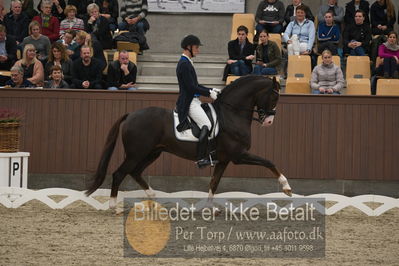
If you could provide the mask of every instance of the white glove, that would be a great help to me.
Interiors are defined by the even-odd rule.
[[[219,94],[223,91],[220,89],[215,88],[211,89],[213,90],[218,94]]]
[[[210,89],[210,97],[214,100],[216,100],[218,96],[218,93],[212,89],[211,91]]]

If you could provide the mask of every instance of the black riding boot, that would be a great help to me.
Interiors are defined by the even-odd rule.
[[[208,142],[209,130],[207,126],[203,126],[200,133],[198,146],[197,149],[197,165],[200,169],[207,166],[213,164],[208,155],[207,156]]]

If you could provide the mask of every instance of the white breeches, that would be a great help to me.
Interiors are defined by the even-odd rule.
[[[289,43],[287,47],[288,51],[288,55],[295,55],[295,52],[297,52],[298,54],[298,51],[295,51],[294,47],[295,46],[291,43],[290,45]],[[300,53],[305,52],[307,49],[307,45],[309,45],[305,42],[301,42],[303,43],[299,43],[299,52]]]
[[[211,128],[211,124],[204,110],[202,109],[201,104],[202,104],[198,97],[194,97],[190,105],[189,110],[189,116],[196,122],[200,129],[204,126],[207,126],[210,131]]]

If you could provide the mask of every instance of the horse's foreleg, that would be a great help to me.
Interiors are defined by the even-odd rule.
[[[234,165],[235,164],[258,165],[263,166],[271,170],[275,175],[278,179],[279,183],[282,185],[282,189],[285,194],[289,196],[292,196],[292,191],[287,179],[286,178],[275,166],[272,162],[261,157],[251,154],[247,152],[245,152],[233,160]]]
[[[213,208],[213,201],[214,195],[219,184],[221,178],[229,162],[228,161],[226,162],[220,162],[216,164],[215,169],[213,173],[213,175],[209,185],[209,192],[208,196],[207,205],[209,208]]]

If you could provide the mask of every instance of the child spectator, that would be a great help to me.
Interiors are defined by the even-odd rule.
[[[59,65],[53,65],[50,70],[50,80],[44,82],[44,88],[58,89],[63,88],[69,88],[69,84],[62,78],[64,78],[63,74],[62,69]]]

